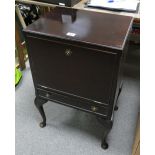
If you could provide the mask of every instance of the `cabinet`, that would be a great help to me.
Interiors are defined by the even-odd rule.
[[[36,93],[35,103],[43,119],[40,125],[43,128],[46,124],[46,117],[43,108],[43,104],[49,100],[67,106],[71,107],[91,113],[97,116],[97,117],[103,124],[105,131],[102,140],[102,146],[104,149],[108,148],[106,138],[113,124],[113,115],[114,109],[118,109],[116,103],[121,90],[122,79],[121,79],[123,62],[130,32],[133,20],[131,17],[122,16],[109,14],[97,13],[87,11],[68,8],[56,7],[49,13],[48,13],[32,24],[27,27],[24,31],[30,61],[30,65]]]

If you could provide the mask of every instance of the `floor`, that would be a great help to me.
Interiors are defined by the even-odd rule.
[[[114,122],[113,127],[108,137],[109,149],[105,150],[101,149],[101,139],[103,131],[102,125],[97,121],[95,117],[89,114],[70,108],[51,102],[46,103],[44,107],[47,118],[47,126],[44,128],[40,128],[39,125],[41,118],[39,113],[34,105],[34,97],[35,99],[34,88],[29,64],[27,61],[27,68],[23,72],[23,77],[21,82],[16,88],[16,100],[15,104],[16,110],[16,155],[83,155],[131,155],[133,141],[139,107],[139,62],[140,64],[139,55],[139,46],[135,45],[130,45],[129,50],[127,56],[124,73],[124,84],[122,92],[119,98],[119,104],[118,102],[119,109],[114,116]]]

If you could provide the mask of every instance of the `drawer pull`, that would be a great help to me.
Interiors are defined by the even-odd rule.
[[[66,49],[65,52],[66,57],[67,56],[71,56],[72,52],[70,49]]]
[[[96,112],[98,108],[94,106],[91,106],[91,110],[94,112]]]
[[[49,93],[46,93],[46,97],[50,97]]]

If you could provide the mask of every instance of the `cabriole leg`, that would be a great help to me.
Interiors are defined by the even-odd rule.
[[[105,120],[101,118],[99,118],[99,120],[102,124],[104,127],[104,133],[103,133],[101,146],[103,149],[107,149],[108,148],[108,144],[106,140],[107,136],[109,133],[111,129],[113,124],[112,120]]]
[[[46,116],[43,108],[43,104],[47,102],[48,100],[37,97],[36,97],[34,102],[37,108],[41,115],[43,120],[40,124],[41,129],[42,128],[46,126]]]
[[[120,92],[121,94],[123,83],[119,89],[118,96],[117,97],[117,101],[115,102],[118,102],[118,99],[120,94]],[[118,110],[118,106],[116,105],[115,104],[114,110],[117,111]]]

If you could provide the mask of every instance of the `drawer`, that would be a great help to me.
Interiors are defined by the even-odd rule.
[[[71,107],[81,110],[92,113],[106,117],[108,114],[108,108],[106,107],[104,107],[95,103],[86,101],[80,99],[75,97],[62,94],[53,92],[46,91],[39,89],[37,89],[38,96],[39,96],[58,103]]]
[[[99,102],[105,105],[109,105],[111,96],[113,96],[113,91],[116,91],[113,85],[113,81],[118,77],[114,77],[117,71],[115,67],[117,66],[116,62],[117,54],[115,53],[104,51],[97,51],[96,49],[92,49],[84,47],[80,47],[77,45],[65,44],[61,42],[57,42],[49,40],[37,38],[32,36],[28,36],[27,42],[28,46],[29,57],[32,58],[31,65],[33,77],[37,86],[40,85],[48,87],[52,89],[64,92],[85,98]]]

